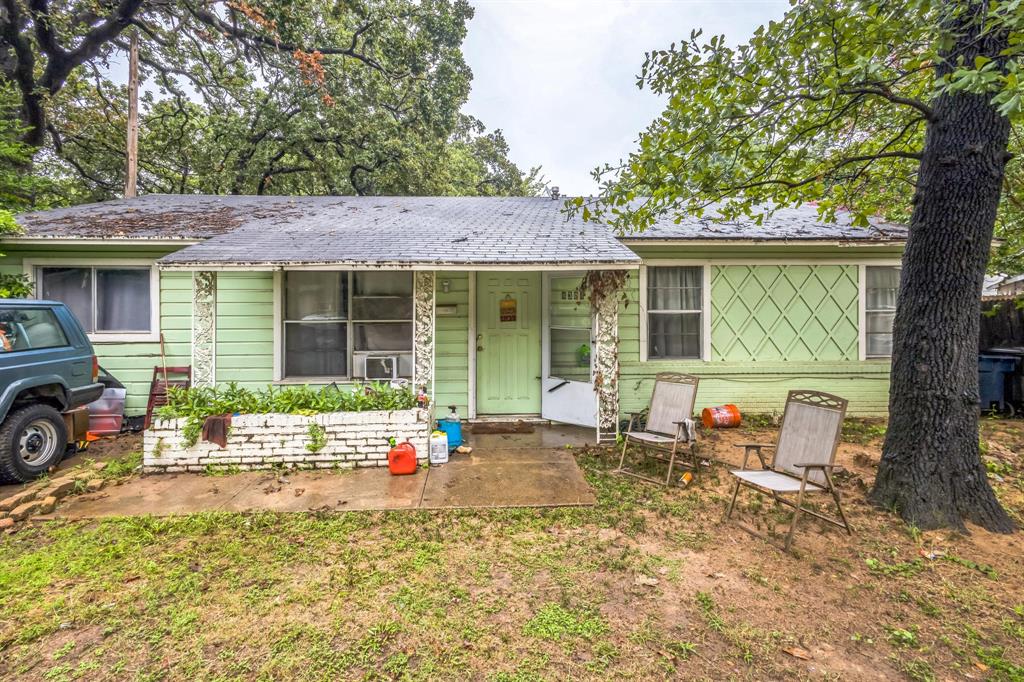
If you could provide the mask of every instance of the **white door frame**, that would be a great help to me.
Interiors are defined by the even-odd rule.
[[[544,272],[542,279],[542,322],[541,413],[547,419],[546,400],[551,389],[559,384],[553,382],[565,382],[572,384],[558,390],[569,389],[577,400],[591,400],[593,407],[592,423],[582,425],[598,429],[598,397],[594,387],[594,380],[595,344],[594,329],[596,322],[594,311],[590,311],[591,324],[590,329],[590,381],[587,383],[554,378],[550,376],[551,368],[550,356],[551,340],[550,310],[551,298],[551,279],[553,275],[562,276],[583,276],[585,272]],[[588,421],[581,417],[580,421]]]

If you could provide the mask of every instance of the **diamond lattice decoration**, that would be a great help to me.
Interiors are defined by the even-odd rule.
[[[842,361],[858,359],[858,267],[850,265],[744,265],[714,266],[712,274],[712,346],[714,359],[725,361]]]

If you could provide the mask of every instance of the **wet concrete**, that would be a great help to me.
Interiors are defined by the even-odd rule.
[[[573,506],[594,504],[594,497],[567,445],[577,446],[592,442],[593,430],[562,426],[537,426],[532,433],[467,435],[474,451],[468,455],[453,454],[448,464],[422,469],[410,476],[392,476],[383,468],[331,471],[306,471],[281,474],[270,472],[250,472],[221,476],[194,474],[159,474],[133,478],[96,493],[72,497],[52,514],[35,518],[41,520],[52,518],[75,519],[148,514],[160,516],[207,511],[335,511],[540,506]]]

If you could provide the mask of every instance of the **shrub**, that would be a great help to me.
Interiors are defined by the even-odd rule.
[[[223,387],[192,387],[187,389],[171,388],[168,392],[168,403],[157,412],[160,419],[186,418],[183,430],[186,444],[191,445],[198,440],[204,420],[209,416],[223,414],[255,414],[278,413],[309,415],[330,412],[354,412],[378,410],[392,411],[410,409],[416,406],[416,397],[410,387],[396,387],[383,383],[359,384],[346,391],[334,384],[317,389],[307,386],[269,387],[258,390],[245,389],[233,382]]]

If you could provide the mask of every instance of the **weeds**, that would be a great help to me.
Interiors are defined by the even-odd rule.
[[[887,638],[890,643],[897,647],[916,648],[919,646],[916,626],[912,626],[908,629],[886,626]]]
[[[717,607],[712,596],[706,592],[697,592],[696,599],[698,606],[705,621],[711,629],[717,632],[723,632],[725,629],[725,623],[719,615],[717,611]]]
[[[308,425],[308,434],[310,441],[305,444],[305,449],[312,453],[318,452],[326,446],[327,442],[326,431],[323,426],[314,422]]]
[[[561,640],[571,638],[581,638],[592,640],[608,631],[608,626],[596,611],[585,608],[581,609],[569,610],[556,603],[547,603],[524,625],[523,632],[528,636],[551,640]]]
[[[889,576],[912,577],[916,575],[926,568],[925,564],[922,560],[918,559],[890,564],[880,560],[872,558],[867,558],[865,562],[869,569],[874,572]]]

